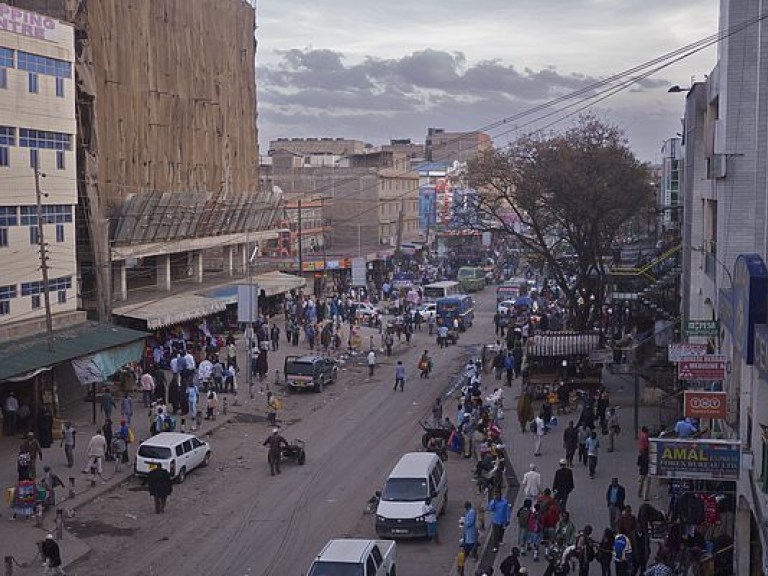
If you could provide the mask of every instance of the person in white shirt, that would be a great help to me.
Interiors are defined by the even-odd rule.
[[[376,361],[375,351],[372,348],[367,355],[367,361],[369,373],[369,378],[373,377]]]
[[[543,437],[546,431],[546,426],[541,414],[539,414],[535,419],[536,430],[535,437],[535,449],[534,456],[541,456],[541,446]]]
[[[184,357],[185,369],[189,371],[194,371],[196,368],[196,364],[193,356],[191,352],[187,351]]]
[[[198,368],[198,377],[201,382],[206,382],[212,378],[213,368],[213,364],[207,358],[201,362]]]
[[[535,464],[531,463],[529,466],[529,471],[524,474],[521,483],[521,487],[526,497],[530,497],[534,502],[538,497],[541,491],[541,476],[537,469]]]

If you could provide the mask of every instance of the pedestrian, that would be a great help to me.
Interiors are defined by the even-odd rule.
[[[403,361],[398,360],[395,369],[395,382],[393,390],[397,390],[399,384],[401,392],[404,391],[404,387],[406,375],[405,367],[402,362]]]
[[[206,409],[206,414],[205,419],[214,421],[216,418],[216,414],[218,399],[216,392],[212,389],[208,391],[207,398]]]
[[[271,347],[272,351],[279,351],[280,329],[273,321],[270,333]]]
[[[590,478],[594,479],[598,460],[598,456],[600,443],[596,432],[592,431],[590,435],[586,440],[585,445],[587,455]]]
[[[420,371],[420,378],[428,378],[431,370],[431,365],[432,361],[427,350],[424,351],[420,358],[418,363],[418,367]]]
[[[105,461],[113,461],[112,446],[113,433],[112,430],[112,423],[110,419],[106,419],[102,428],[103,433],[106,446],[106,450]]]
[[[126,393],[124,397],[121,402],[121,418],[126,420],[130,426],[133,415],[133,403],[132,398],[130,393]]]
[[[522,506],[517,511],[516,516],[518,523],[518,540],[517,542],[521,552],[521,555],[526,556],[526,550],[529,549],[528,538],[528,533],[527,529],[529,516],[532,512],[532,500],[527,498],[524,501]]]
[[[611,563],[613,558],[614,532],[610,528],[606,528],[596,551],[596,558],[601,567],[601,572],[602,576],[611,576]]]
[[[568,426],[565,429],[563,435],[563,442],[565,453],[565,458],[567,465],[572,468],[574,455],[579,445],[579,436],[578,431],[574,426],[574,422],[570,421]]]
[[[198,392],[197,388],[191,379],[186,389],[186,395],[189,408],[189,415],[192,420],[192,424],[191,428],[194,432],[196,429],[196,420],[198,400]]]
[[[533,420],[534,415],[531,398],[529,394],[524,391],[519,397],[517,405],[517,414],[522,433],[526,433],[526,428],[529,422]]]
[[[638,498],[642,498],[644,502],[648,502],[651,479],[649,473],[649,451],[643,451],[638,452],[637,463],[639,473],[638,482]]]
[[[64,483],[56,473],[52,469],[49,465],[43,466],[43,475],[40,482],[45,488],[45,498],[42,504],[45,510],[56,506],[56,500],[55,489],[58,487],[64,487]]]
[[[282,447],[288,447],[288,443],[283,436],[280,435],[278,428],[273,428],[272,433],[263,443],[263,446],[268,446],[268,461],[271,475],[281,474],[280,463],[282,452]]]
[[[86,466],[83,470],[83,473],[97,473],[101,475],[103,471],[103,462],[108,448],[100,427],[90,439],[87,449],[87,461]]]
[[[629,576],[632,559],[632,546],[631,541],[628,535],[619,532],[614,536],[613,551],[613,556],[615,572],[615,576]]]
[[[565,511],[569,494],[574,490],[573,471],[568,467],[566,459],[561,459],[559,468],[555,473],[552,486],[555,493],[555,498],[561,511]]]
[[[464,505],[465,512],[461,520],[461,525],[463,525],[463,545],[465,557],[478,558],[477,547],[479,535],[477,524],[477,512],[472,506],[471,502],[466,501]]]
[[[608,411],[607,421],[608,437],[608,452],[613,452],[615,449],[615,438],[620,432],[620,427],[616,408],[610,408]]]
[[[590,435],[589,431],[587,427],[583,425],[579,425],[577,428],[578,450],[579,460],[585,467],[588,465],[587,451],[586,448],[586,441]]]
[[[534,456],[541,456],[541,446],[543,438],[546,432],[546,425],[544,419],[544,415],[542,411],[535,419],[535,445]]]
[[[504,359],[504,367],[506,374],[506,386],[511,387],[515,372],[515,365],[514,358],[510,352],[508,351]]]
[[[117,432],[112,439],[112,453],[116,463],[115,472],[121,472],[124,464],[128,462],[127,450],[128,440],[127,424],[125,420],[121,420],[121,425]]]
[[[673,576],[674,572],[674,563],[672,560],[673,555],[667,547],[661,547],[656,554],[654,564],[648,568],[644,575],[645,576]]]
[[[59,545],[55,540],[52,534],[48,534],[40,545],[40,552],[43,558],[46,575],[66,575],[62,567],[61,553]]]
[[[142,392],[142,401],[145,408],[149,408],[151,403],[152,396],[155,388],[155,382],[153,377],[148,371],[144,371],[140,379],[140,384]],[[186,366],[184,358],[180,357],[178,361],[182,366]],[[185,369],[183,368],[179,370],[180,374],[184,374]]]
[[[428,540],[433,540],[435,544],[439,544],[437,526],[437,516],[436,511],[432,503],[431,498],[426,498],[423,505],[422,512],[426,526],[426,534]]]
[[[101,403],[100,401],[101,411],[103,412],[105,420],[111,419],[111,413],[116,404],[112,395],[108,387],[104,387],[102,392]]]
[[[10,392],[3,406],[3,411],[5,426],[5,434],[11,437],[15,436],[16,432],[17,421],[19,406],[18,400],[15,397],[14,393]]]
[[[440,398],[438,396],[433,404],[431,409],[432,415],[433,420],[436,426],[440,426],[443,418],[443,406]]]
[[[592,529],[591,525],[585,525],[583,529],[577,534],[575,545],[575,552],[579,565],[578,572],[578,576],[589,576],[589,569],[590,563],[595,559],[595,542],[591,539]]]
[[[497,492],[495,497],[488,502],[486,510],[493,513],[492,518],[492,533],[491,538],[493,553],[498,552],[499,547],[504,545],[504,533],[509,524],[510,518],[510,504],[500,492]]]
[[[502,562],[499,568],[502,576],[518,576],[521,567],[519,557],[521,552],[519,547],[512,547],[510,553]]]
[[[619,519],[625,504],[625,488],[618,483],[618,478],[614,477],[606,492],[606,500],[609,512],[609,525],[614,532],[618,529]]]
[[[371,347],[367,356],[368,374],[369,378],[373,378],[376,362],[376,356],[374,351]]]
[[[35,437],[34,432],[28,432],[26,438],[21,443],[20,450],[29,454],[29,478],[34,480],[37,477],[36,472],[36,465],[38,458],[41,462],[43,458],[41,445]]]
[[[170,473],[162,466],[157,466],[150,471],[147,477],[148,490],[154,501],[156,514],[164,513],[168,496],[172,493],[173,487],[172,479]]]
[[[570,519],[570,515],[567,511],[561,510],[560,514],[560,518],[555,530],[555,538],[556,543],[560,538],[564,542],[566,546],[570,546],[574,544],[575,541],[576,531],[574,523]]]
[[[638,438],[638,450],[641,452],[648,452],[650,448],[650,437],[648,428],[646,426],[642,426]]]
[[[529,466],[529,471],[524,474],[520,485],[524,495],[534,500],[537,499],[541,491],[541,474],[538,472],[535,464],[531,463]]]
[[[71,421],[67,420],[62,429],[62,438],[60,444],[60,446],[64,448],[65,455],[67,460],[67,467],[72,468],[74,464],[74,452],[76,444],[76,429]]]
[[[527,547],[533,550],[533,558],[534,562],[538,562],[539,558],[539,549],[542,542],[543,529],[542,520],[541,506],[538,502],[534,504],[533,510],[529,513],[527,526],[528,540]]]

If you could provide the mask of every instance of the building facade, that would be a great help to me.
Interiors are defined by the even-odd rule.
[[[77,314],[79,286],[76,256],[76,235],[75,222],[77,202],[75,89],[74,76],[74,30],[71,26],[49,17],[21,10],[0,14],[0,254],[3,264],[0,274],[0,341],[45,330],[45,294],[41,265],[40,224],[38,220],[36,169],[38,176],[44,243],[43,249],[48,268],[50,304],[54,327],[61,327],[83,319],[83,314]]]
[[[490,149],[492,145],[492,140],[488,134],[481,132],[447,132],[442,128],[428,128],[425,144],[425,156],[427,161],[444,163],[465,162],[478,154]]]
[[[681,138],[670,138],[665,141],[662,147],[662,159],[661,178],[657,200],[657,207],[659,211],[659,231],[677,231],[679,224],[679,209],[682,205],[680,193],[680,181],[682,166]]]

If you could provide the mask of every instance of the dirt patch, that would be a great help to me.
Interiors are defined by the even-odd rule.
[[[266,422],[266,417],[262,415],[258,415],[247,413],[239,413],[232,417],[230,421],[233,423],[261,423]]]
[[[120,537],[131,536],[140,529],[137,527],[123,527],[117,526],[96,520],[80,521],[75,520],[66,524],[67,529],[80,538],[86,538],[102,536],[115,537]]]

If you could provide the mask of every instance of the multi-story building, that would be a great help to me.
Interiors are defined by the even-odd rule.
[[[84,320],[84,315],[77,312],[79,287],[76,254],[75,212],[77,204],[75,88],[74,77],[74,31],[72,26],[49,17],[19,10],[2,16],[7,20],[0,30],[0,258],[3,264],[0,274],[0,341],[44,331],[46,314],[37,201],[39,194],[44,242],[43,250],[48,268],[50,307],[54,328]]]
[[[765,264],[768,245],[768,109],[765,96],[768,92],[768,32],[761,23],[764,12],[763,3],[749,0],[721,0],[720,29],[723,38],[718,45],[718,63],[705,82],[696,83],[687,90],[685,113],[683,188],[684,201],[682,298],[682,321],[703,320],[714,321],[709,346],[724,355],[727,362],[723,382],[707,383],[710,389],[723,389],[728,400],[721,435],[736,448],[728,448],[731,464],[724,477],[714,479],[726,487],[731,479],[736,486],[730,515],[721,530],[735,538],[733,574],[768,574],[768,324],[768,269]],[[716,460],[722,463],[723,451]],[[711,466],[709,457],[703,466]]]
[[[483,132],[447,132],[442,128],[428,128],[425,144],[425,156],[427,161],[452,164],[454,162],[465,162],[478,154],[491,148],[492,144],[490,136]]]
[[[363,154],[366,150],[366,144],[362,141],[353,139],[324,137],[322,138],[280,138],[270,141],[270,151],[275,152],[279,151],[290,152],[298,156],[304,156],[308,157],[317,156],[334,156],[338,157],[354,154]]]
[[[78,250],[84,307],[101,320],[120,315],[155,327],[189,315],[191,306],[176,295],[163,303],[161,295],[180,291],[191,297],[214,271],[224,277],[244,274],[253,245],[274,237],[279,203],[269,190],[259,195],[254,29],[256,9],[246,0],[196,0],[194,8],[173,0],[133,0],[129,2],[9,0],[15,6],[42,10],[75,26],[75,74],[78,91],[76,101],[79,130],[77,145],[78,167],[76,178],[82,215],[78,230]]]
[[[662,161],[661,178],[657,202],[660,224],[659,231],[677,231],[679,224],[679,210],[682,206],[680,194],[680,179],[682,163],[681,138],[670,138],[665,141],[662,147]]]

